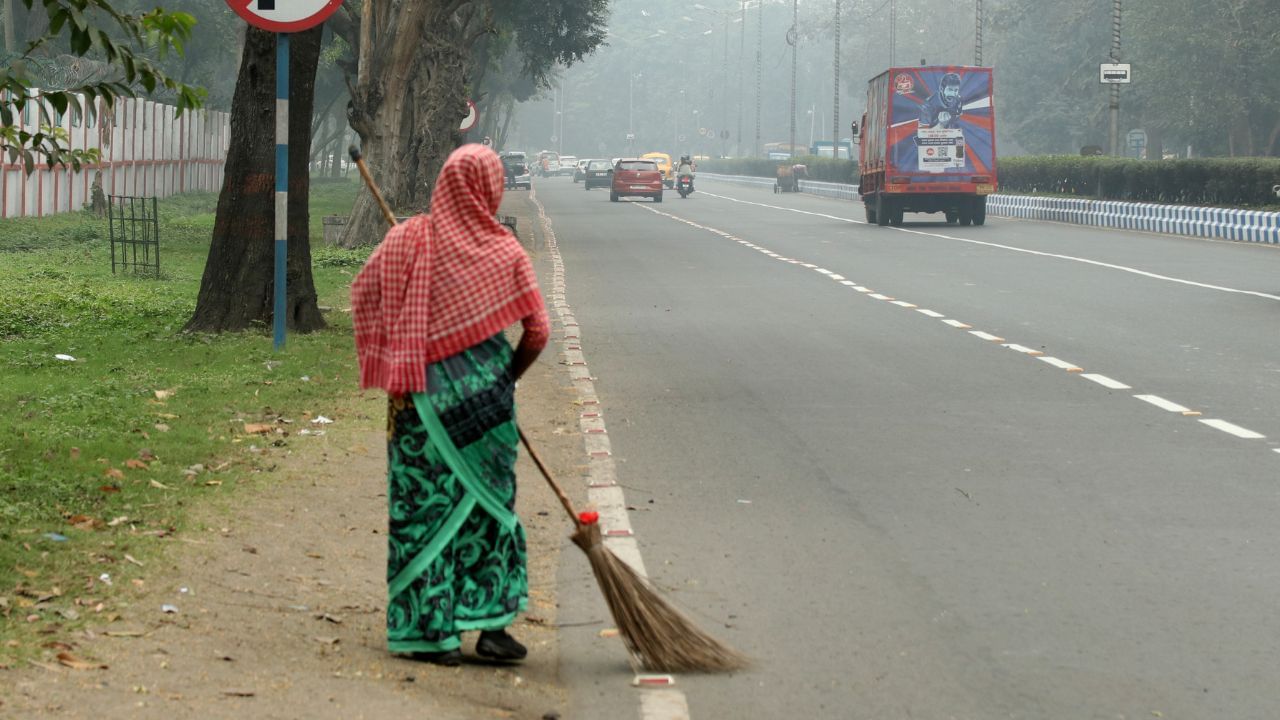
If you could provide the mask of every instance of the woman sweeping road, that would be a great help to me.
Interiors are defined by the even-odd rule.
[[[514,382],[531,366],[549,338],[549,321],[531,263],[517,239],[494,218],[503,193],[504,169],[496,153],[478,144],[454,150],[443,166],[433,193],[430,212],[393,227],[357,276],[351,291],[362,388],[382,388],[389,394],[388,441],[389,556],[388,561],[388,649],[440,664],[455,665],[462,660],[460,632],[480,630],[475,653],[486,658],[511,661],[523,659],[527,650],[504,630],[528,604],[525,534],[514,512],[517,433],[514,404]],[[520,320],[524,331],[514,352],[503,335],[503,329]]]

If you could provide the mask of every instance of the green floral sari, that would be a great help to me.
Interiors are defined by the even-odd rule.
[[[515,420],[511,347],[501,334],[427,367],[427,393],[391,398],[389,410],[388,475],[389,484],[388,643],[391,652],[440,652],[459,648],[461,631],[504,629],[527,606],[526,545],[524,532],[514,512],[516,486],[514,470],[518,438]]]

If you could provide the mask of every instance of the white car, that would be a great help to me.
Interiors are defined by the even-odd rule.
[[[585,178],[586,174],[586,169],[589,163],[593,160],[589,158],[580,158],[577,162],[573,172],[573,181],[576,183]]]
[[[577,165],[578,157],[569,155],[562,155],[559,160],[559,164],[555,174],[573,176]]]

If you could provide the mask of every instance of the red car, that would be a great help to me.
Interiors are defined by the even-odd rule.
[[[655,160],[643,159],[620,159],[614,166],[610,197],[610,201],[617,202],[620,197],[632,196],[651,197],[654,203],[662,202],[663,190],[663,176]]]

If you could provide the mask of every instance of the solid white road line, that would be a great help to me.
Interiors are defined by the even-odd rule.
[[[1165,410],[1169,412],[1184,413],[1191,412],[1190,408],[1185,407],[1156,395],[1144,394],[1139,394],[1132,396],[1137,399],[1141,400],[1161,409]]]
[[[1085,373],[1080,376],[1108,388],[1116,390],[1122,390],[1133,389],[1128,385],[1103,375],[1094,373]]]
[[[1221,419],[1199,419],[1201,423],[1243,439],[1261,439],[1266,437],[1264,435],[1242,427]]]

